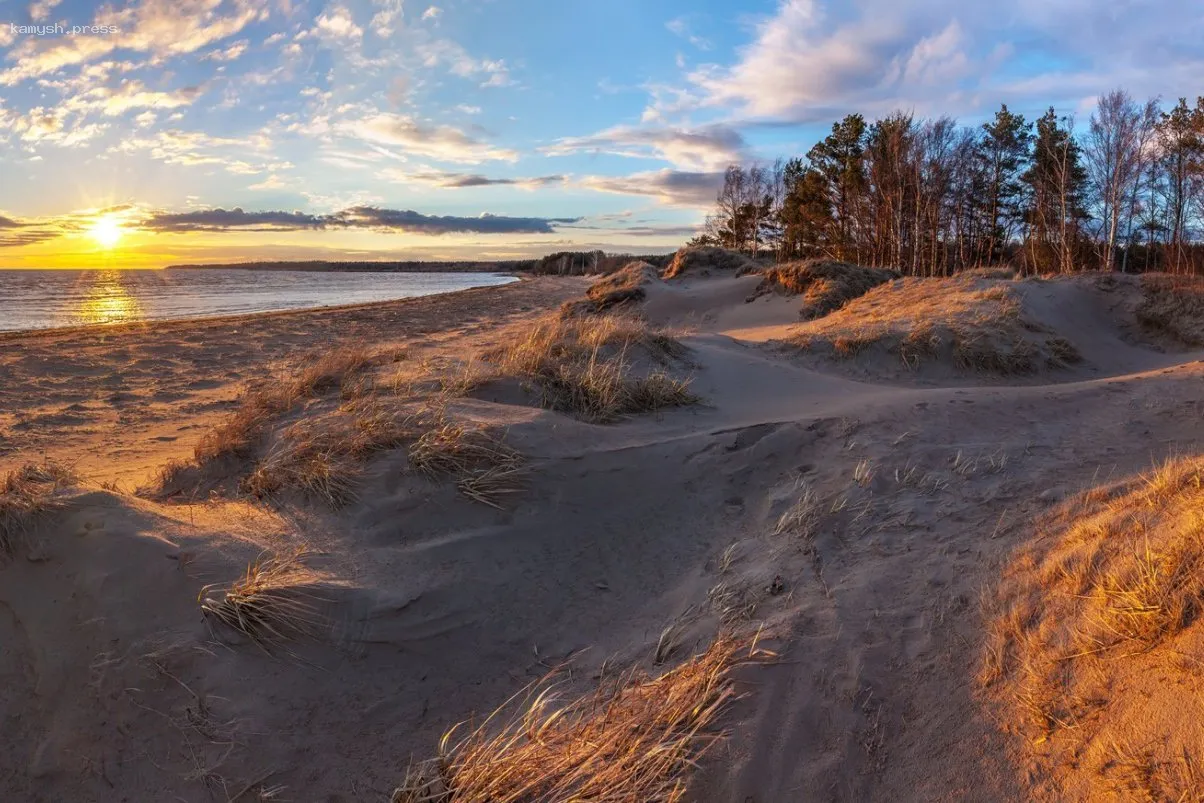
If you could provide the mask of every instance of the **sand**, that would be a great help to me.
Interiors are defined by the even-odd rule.
[[[983,641],[983,596],[1058,501],[1106,477],[1128,476],[1172,452],[1200,451],[1202,354],[1141,337],[1129,317],[1134,288],[1107,290],[1075,282],[1022,285],[1026,312],[1078,346],[1084,360],[1014,381],[940,365],[916,374],[884,352],[842,362],[789,347],[801,328],[798,299],[769,295],[747,302],[760,277],[688,275],[647,285],[641,313],[682,333],[699,404],[601,426],[526,404],[521,396],[471,394],[448,403],[457,418],[500,425],[531,467],[525,490],[501,510],[470,502],[449,483],[411,477],[391,451],[373,458],[358,501],[337,511],[304,503],[264,504],[230,495],[163,502],[132,493],[230,411],[244,383],[317,347],[357,343],[435,363],[519,339],[537,316],[585,293],[588,280],[548,277],[502,287],[369,307],[4,338],[0,362],[0,468],[47,456],[74,465],[81,478],[19,556],[0,564],[0,704],[7,746],[0,757],[0,799],[40,801],[387,800],[411,760],[429,757],[447,727],[490,710],[561,662],[573,659],[572,688],[588,689],[604,666],[648,665],[663,631],[674,624],[675,660],[702,649],[721,626],[758,627],[781,660],[740,670],[742,697],[724,719],[731,736],[706,756],[687,799],[701,803],[813,800],[1056,800],[1017,740],[999,729],[974,680]],[[331,637],[273,656],[215,629],[200,616],[196,598],[207,584],[232,581],[259,553],[302,545],[323,554],[312,563]]]

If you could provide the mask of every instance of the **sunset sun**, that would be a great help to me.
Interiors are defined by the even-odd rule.
[[[106,249],[113,249],[120,241],[124,233],[121,223],[114,216],[105,216],[96,219],[88,230],[88,234],[97,244]]]

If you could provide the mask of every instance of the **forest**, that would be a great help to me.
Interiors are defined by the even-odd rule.
[[[1052,107],[1033,122],[1003,106],[982,126],[964,126],[949,116],[923,120],[902,111],[870,123],[860,114],[849,114],[803,157],[784,158],[772,164],[729,165],[714,208],[694,243],[718,245],[781,261],[814,257],[896,269],[910,275],[946,275],[968,267],[1005,264],[1026,273],[1058,273],[1082,270],[1163,271],[1179,274],[1204,274],[1204,96],[1191,105],[1184,97],[1167,110],[1157,98],[1141,103],[1121,89],[1101,96],[1086,125],[1078,127],[1073,116],[1059,116]]]

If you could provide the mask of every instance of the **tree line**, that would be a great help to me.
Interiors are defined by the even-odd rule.
[[[869,124],[861,114],[848,115],[803,157],[728,168],[714,209],[694,243],[719,245],[784,260],[815,257],[894,268],[913,275],[942,275],[978,265],[1008,264],[1027,272],[1063,272],[1087,269],[1204,273],[1204,96],[1190,106],[1185,98],[1166,111],[1156,98],[1141,104],[1121,89],[1102,96],[1084,131],[1077,131],[1074,117],[1057,115],[1053,108],[1033,122],[1003,106],[989,122],[977,127],[961,126],[952,118],[919,119],[900,111]]]

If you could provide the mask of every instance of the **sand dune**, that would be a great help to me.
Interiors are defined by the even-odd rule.
[[[385,800],[454,723],[484,715],[571,658],[562,693],[588,693],[619,667],[658,673],[705,649],[719,632],[755,634],[779,659],[737,670],[739,698],[723,716],[731,737],[706,751],[687,801],[1090,799],[1084,788],[1033,758],[1024,740],[997,727],[997,700],[979,685],[993,594],[1006,568],[1062,500],[1107,478],[1127,477],[1172,452],[1199,452],[1201,354],[1144,330],[1136,314],[1144,293],[1137,280],[939,280],[944,306],[907,312],[914,279],[887,283],[814,322],[800,320],[801,297],[757,292],[761,276],[689,269],[665,279],[634,269],[642,294],[620,307],[678,339],[685,351],[665,359],[628,347],[589,346],[577,367],[622,365],[636,381],[658,371],[687,385],[691,399],[656,409],[626,408],[603,424],[577,407],[551,403],[548,366],[504,359],[564,302],[584,295],[588,281],[561,277],[383,307],[162,326],[105,335],[64,333],[6,340],[0,469],[49,458],[74,465],[80,480],[51,491],[55,506],[19,533],[0,572],[1,704],[12,748],[0,756],[0,798],[18,800]],[[296,396],[266,420],[263,440],[231,459],[240,479],[262,464],[293,424],[361,420],[365,399],[411,426],[386,446],[354,456],[354,494],[335,506],[287,489],[249,497],[240,481],[209,483],[200,493],[134,494],[171,460],[195,460],[197,443],[244,406],[247,381],[299,375],[298,356],[351,344],[371,346],[367,372]],[[318,631],[262,647],[201,613],[197,598],[209,584],[231,584],[262,554],[285,555],[311,551],[300,587]],[[487,431],[522,458],[522,486],[492,506],[468,496],[456,471],[422,472],[413,447],[433,426],[408,413],[437,404],[442,424]],[[951,334],[978,321],[1038,344],[1036,369],[1007,377],[958,366],[951,343],[913,367],[891,345],[934,319]],[[798,345],[801,337],[836,339],[867,328],[883,337],[847,359]],[[1049,341],[1071,341],[1082,359],[1049,365]]]

